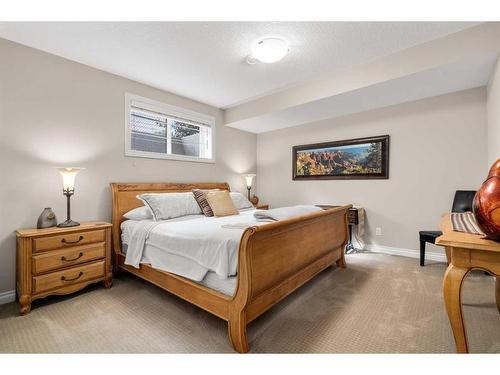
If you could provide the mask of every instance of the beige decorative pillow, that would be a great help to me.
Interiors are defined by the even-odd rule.
[[[219,217],[224,216],[236,215],[239,214],[230,195],[228,191],[211,191],[206,193],[206,197],[207,201],[215,216]]]

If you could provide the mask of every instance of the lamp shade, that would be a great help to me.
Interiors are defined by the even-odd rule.
[[[59,171],[62,177],[63,181],[63,190],[66,191],[73,191],[74,189],[74,184],[76,175],[82,170],[85,168],[65,167],[57,167],[56,169]]]
[[[253,178],[257,175],[254,174],[246,174],[242,176],[245,178],[245,179],[247,187],[251,187],[252,185]]]

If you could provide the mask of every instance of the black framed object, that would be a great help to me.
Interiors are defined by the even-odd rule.
[[[313,144],[295,146],[292,148],[293,180],[320,180],[343,179],[388,179],[389,175],[389,135],[378,136]]]

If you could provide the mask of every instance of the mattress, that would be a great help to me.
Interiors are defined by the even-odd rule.
[[[228,296],[232,296],[235,294],[237,283],[237,276],[234,276],[223,279],[214,272],[209,270],[205,275],[201,281],[191,280],[197,283],[219,292]],[[171,254],[165,252],[151,245],[146,244],[143,256],[141,263],[152,265],[154,264],[156,269],[165,270],[165,267],[161,266],[170,263],[169,272],[175,273],[177,272],[172,272],[172,263],[181,262],[183,258],[173,259]],[[127,244],[123,244],[122,247],[125,255],[126,253]]]

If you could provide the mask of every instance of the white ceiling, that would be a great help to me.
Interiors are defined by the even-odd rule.
[[[0,22],[0,37],[52,53],[69,59],[218,107],[225,108],[294,86],[325,75],[334,73],[351,66],[368,62],[403,49],[473,26],[478,23],[413,22],[196,22],[88,23],[43,22],[37,23],[16,23]],[[275,64],[247,65],[245,59],[254,40],[267,34],[278,34],[288,39],[291,44],[291,52],[284,60]]]

